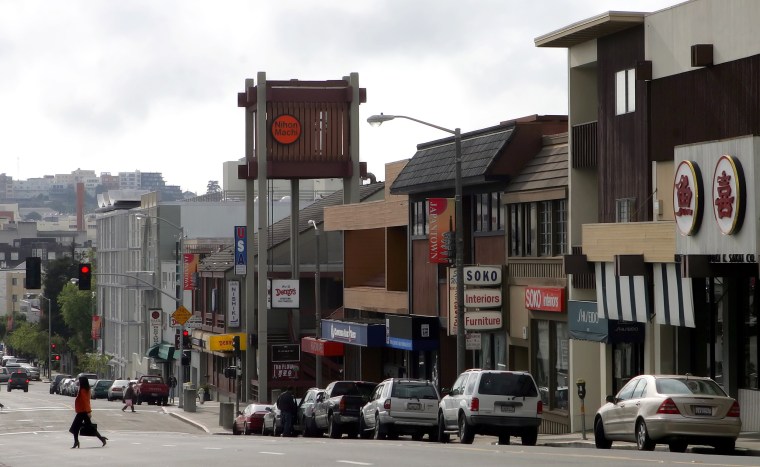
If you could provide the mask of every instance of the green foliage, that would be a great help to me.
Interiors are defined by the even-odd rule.
[[[67,283],[57,297],[57,301],[60,307],[63,320],[70,332],[70,337],[67,342],[68,348],[76,353],[80,356],[92,349],[92,340],[91,336],[93,309],[93,297],[91,291],[80,291],[76,285]]]
[[[80,355],[78,362],[79,371],[84,372],[89,372],[98,374],[100,376],[107,374],[108,363],[111,357],[107,355],[100,355],[102,354],[88,352]]]
[[[47,357],[47,350],[48,338],[47,333],[40,330],[38,325],[26,322],[22,322],[6,337],[6,342],[14,351],[19,356],[23,356],[45,360]]]

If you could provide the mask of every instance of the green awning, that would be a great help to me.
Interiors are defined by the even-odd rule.
[[[160,344],[158,344],[150,347],[146,353],[146,356],[149,357],[155,358],[157,357],[159,352]]]
[[[173,345],[169,344],[160,344],[158,352],[158,357],[164,360],[173,360],[174,356],[175,349]]]

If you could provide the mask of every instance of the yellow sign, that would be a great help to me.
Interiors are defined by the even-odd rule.
[[[231,334],[222,334],[209,336],[208,345],[209,350],[216,351],[229,352],[233,351],[233,336],[240,336],[240,350],[247,350],[247,341],[245,333],[235,333]]]
[[[192,313],[185,308],[184,306],[180,305],[171,316],[179,325],[183,325],[192,317]]]

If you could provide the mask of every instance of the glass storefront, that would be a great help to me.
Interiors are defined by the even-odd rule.
[[[544,407],[550,409],[568,410],[569,384],[569,353],[568,326],[566,322],[542,320],[532,320],[533,361],[532,365],[534,377],[539,387]]]

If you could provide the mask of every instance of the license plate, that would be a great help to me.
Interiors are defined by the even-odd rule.
[[[515,408],[514,406],[510,406],[502,405],[501,408],[501,412],[509,413],[513,413],[515,412]]]
[[[694,409],[695,415],[704,415],[711,416],[712,414],[712,409],[711,407],[701,406],[695,406]]]
[[[410,410],[420,410],[421,408],[421,404],[419,403],[408,403],[407,405],[407,409]]]
[[[159,395],[156,393],[151,393],[151,396],[155,397]]]

